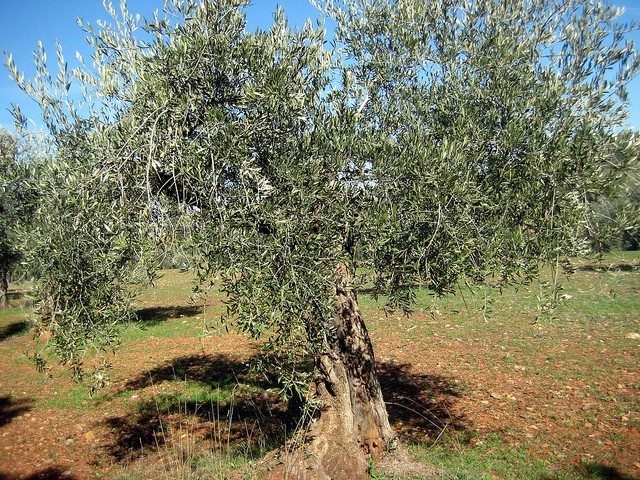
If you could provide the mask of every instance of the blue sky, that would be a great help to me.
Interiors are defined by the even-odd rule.
[[[99,19],[108,19],[108,15],[104,10],[101,0],[0,0],[0,54],[11,53],[20,70],[24,72],[27,79],[34,74],[32,52],[36,49],[38,40],[42,41],[51,58],[55,59],[55,39],[60,42],[67,58],[73,59],[75,51],[79,51],[88,59],[90,52],[86,45],[85,35],[75,21],[79,17],[93,24]],[[253,30],[258,26],[266,27],[270,24],[273,12],[278,4],[283,6],[287,17],[293,25],[302,25],[307,18],[317,19],[319,12],[306,0],[254,0],[248,11],[249,30]],[[12,129],[13,118],[9,110],[12,102],[19,104],[24,114],[40,124],[39,110],[35,104],[17,88],[10,78],[8,70],[2,65],[0,69],[0,125]],[[629,88],[630,114],[629,125],[640,131],[640,78],[636,78]],[[162,0],[128,0],[129,11],[148,15],[162,4]],[[614,5],[624,7],[626,11],[622,21],[640,20],[640,0],[613,0]],[[636,45],[636,49],[640,48],[640,32],[635,32],[631,37]],[[7,58],[2,54],[2,64]],[[118,4],[120,0],[114,0],[114,4]]]

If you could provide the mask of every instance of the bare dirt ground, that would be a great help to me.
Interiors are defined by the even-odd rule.
[[[615,478],[627,480],[640,478],[640,341],[627,335],[640,330],[640,312],[625,312],[623,322],[617,316],[572,322],[569,311],[564,321],[531,322],[529,318],[513,321],[507,307],[488,328],[483,322],[455,322],[460,312],[420,310],[409,318],[387,317],[374,307],[364,307],[375,345],[381,380],[392,424],[405,444],[434,445],[448,437],[451,445],[481,446],[497,436],[502,444],[525,450],[529,456],[569,469],[591,463],[599,465],[601,474],[583,478]],[[37,373],[23,354],[34,347],[32,335],[22,331],[18,320],[6,327],[0,339],[0,480],[111,478],[115,472],[120,475],[141,460],[162,464],[174,461],[176,449],[182,455],[196,449],[235,445],[247,452],[270,439],[277,443],[287,422],[286,406],[278,402],[274,389],[260,384],[245,372],[244,362],[257,350],[244,336],[216,333],[203,336],[196,331],[203,325],[195,311],[165,308],[151,301],[145,305],[164,315],[162,329],[174,324],[188,333],[174,337],[156,333],[153,326],[134,340],[125,341],[114,359],[113,382],[94,398],[88,398],[86,389],[74,383],[62,367],[53,367],[49,376]],[[204,384],[205,389],[233,393],[232,401],[197,400]],[[238,468],[239,478],[248,471]]]

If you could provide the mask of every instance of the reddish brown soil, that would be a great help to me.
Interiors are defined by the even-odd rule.
[[[467,439],[472,444],[481,443],[496,433],[503,442],[518,447],[525,445],[531,457],[579,466],[586,462],[601,464],[618,473],[608,478],[640,479],[640,412],[619,408],[620,404],[638,404],[638,371],[618,370],[615,379],[604,378],[595,385],[573,380],[569,381],[553,378],[554,360],[548,359],[551,352],[541,351],[537,360],[548,367],[547,375],[530,375],[525,367],[515,364],[491,364],[487,354],[491,347],[453,340],[435,338],[429,345],[417,345],[405,341],[403,350],[394,352],[394,363],[382,365],[383,375],[392,378],[384,399],[391,403],[396,398],[405,399],[404,404],[418,403],[420,412],[425,412],[436,425],[431,425],[418,417],[399,413],[404,407],[389,406],[390,414],[397,418],[394,427],[401,432],[406,440],[434,442],[444,427],[461,431],[460,438]],[[575,352],[596,359],[604,364],[610,361],[606,349],[575,345]],[[409,393],[402,398],[402,389],[395,388],[396,378],[407,379]],[[387,339],[381,342],[379,350],[388,351],[384,345],[394,344]],[[415,386],[419,386],[419,394],[413,397]],[[429,359],[440,359],[431,363]]]
[[[575,466],[589,460],[614,467],[619,479],[640,478],[640,413],[626,407],[637,402],[640,378],[638,368],[628,369],[638,357],[638,342],[629,341],[629,353],[613,355],[597,332],[585,340],[568,339],[559,350],[556,344],[544,340],[560,334],[559,327],[530,325],[531,338],[539,342],[525,365],[518,364],[519,349],[492,343],[485,338],[448,338],[444,334],[424,335],[419,329],[437,326],[446,333],[443,323],[424,315],[423,326],[404,328],[380,315],[370,318],[384,392],[393,426],[404,442],[437,442],[443,433],[457,432],[461,442],[480,444],[495,433],[506,443],[525,447],[531,456]],[[208,383],[225,382],[231,375],[239,380],[232,427],[224,427],[234,443],[277,427],[283,408],[270,390],[258,395],[243,388],[243,361],[255,352],[254,346],[241,335],[219,335],[197,338],[162,339],[151,336],[135,345],[125,345],[115,359],[114,382],[94,400],[82,400],[85,390],[75,386],[63,369],[55,367],[50,378],[36,374],[22,352],[32,341],[29,333],[0,340],[0,354],[9,361],[0,364],[0,479],[96,478],[122,469],[137,458],[147,456],[150,462],[168,461],[161,453],[171,429],[175,438],[214,443],[220,439],[211,434],[222,422],[215,422],[215,408],[204,415],[185,415],[183,410],[162,414],[162,407],[152,408],[159,393],[175,387],[163,380],[184,376],[191,378],[208,377]],[[583,356],[610,373],[597,382],[580,381]],[[82,406],[74,408],[61,395],[77,395]],[[189,414],[199,406],[184,405]]]

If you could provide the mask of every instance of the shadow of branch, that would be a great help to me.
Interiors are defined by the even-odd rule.
[[[447,430],[463,431],[468,428],[467,422],[464,416],[456,412],[455,405],[458,399],[462,394],[460,387],[444,376],[419,374],[411,372],[411,364],[381,363],[378,367],[380,381],[391,425],[402,440],[409,443],[435,443]]]
[[[5,425],[12,421],[15,418],[31,410],[32,399],[14,399],[10,396],[0,396],[0,427]]]

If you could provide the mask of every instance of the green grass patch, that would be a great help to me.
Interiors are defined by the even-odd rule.
[[[477,438],[475,445],[470,445],[467,439],[461,439],[458,434],[444,437],[441,443],[432,446],[426,445],[415,445],[410,449],[416,460],[431,464],[439,473],[440,478],[445,479],[468,480],[488,480],[498,478],[506,480],[535,479],[549,479],[553,477],[548,463],[531,458],[524,446],[518,448],[504,444],[498,435],[493,434],[481,440]]]

